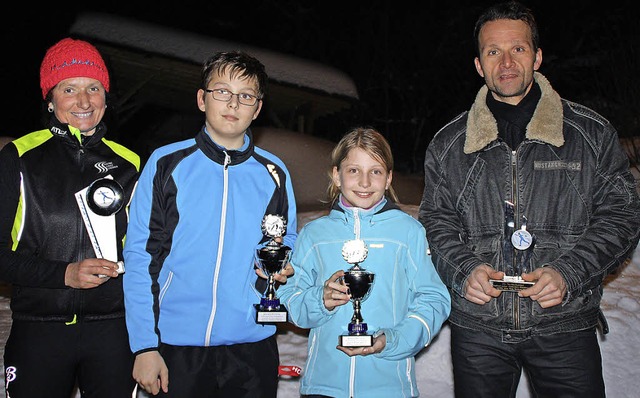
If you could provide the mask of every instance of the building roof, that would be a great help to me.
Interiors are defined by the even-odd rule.
[[[136,20],[103,13],[84,13],[78,15],[70,30],[70,34],[90,40],[104,55],[109,65],[110,71],[119,88],[120,105],[126,112],[134,113],[141,107],[148,104],[179,111],[195,110],[195,93],[199,87],[201,66],[205,59],[216,51],[243,50],[258,58],[265,66],[270,79],[267,101],[272,118],[281,122],[280,127],[309,132],[313,130],[313,121],[320,117],[348,108],[358,99],[358,93],[354,82],[347,74],[335,68],[305,59],[264,49]]]

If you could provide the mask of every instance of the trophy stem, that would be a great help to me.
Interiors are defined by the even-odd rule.
[[[354,311],[351,321],[352,324],[358,324],[363,323],[363,318],[361,314],[361,303],[359,299],[357,299],[353,301],[353,305]]]
[[[274,275],[273,274],[269,274],[268,279],[268,286],[265,295],[269,300],[273,300],[276,296],[275,283]]]

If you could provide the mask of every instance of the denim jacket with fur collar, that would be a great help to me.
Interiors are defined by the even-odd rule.
[[[428,146],[425,158],[425,187],[419,218],[425,227],[435,266],[452,295],[451,323],[461,326],[502,335],[503,340],[515,342],[529,336],[586,329],[596,326],[599,319],[603,280],[630,257],[638,242],[640,226],[640,203],[634,178],[630,171],[628,158],[621,148],[616,131],[608,121],[591,109],[560,98],[543,75],[535,71],[534,77],[541,90],[541,98],[527,127],[525,140],[513,151],[499,139],[496,121],[486,104],[487,86],[481,88],[470,110],[460,114],[438,132]],[[544,309],[531,299],[518,297],[516,293],[505,292],[485,305],[474,304],[464,298],[464,285],[472,270],[485,262],[501,271],[507,271],[508,250],[503,250],[508,233],[505,229],[505,200],[514,204],[516,229],[520,229],[526,216],[526,229],[535,236],[535,246],[524,261],[525,271],[545,266],[556,268],[566,282],[567,291],[563,304]]]

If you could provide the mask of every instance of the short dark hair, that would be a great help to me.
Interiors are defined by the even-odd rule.
[[[229,70],[231,77],[241,77],[249,79],[255,79],[257,85],[258,97],[263,98],[267,91],[268,77],[264,66],[259,60],[244,52],[240,51],[230,51],[226,52],[218,52],[211,56],[204,62],[201,75],[201,88],[206,90],[213,77],[214,72],[220,75]]]
[[[479,17],[476,22],[474,30],[474,39],[477,55],[480,55],[479,40],[479,34],[482,27],[488,22],[503,19],[520,20],[524,22],[529,26],[531,33],[531,38],[534,52],[538,50],[539,46],[539,34],[537,24],[534,16],[531,10],[524,5],[516,1],[506,1],[508,2],[499,3],[492,6],[485,10]]]

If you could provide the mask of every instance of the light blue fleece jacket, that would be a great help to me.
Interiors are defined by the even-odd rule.
[[[424,229],[419,222],[386,199],[370,210],[343,206],[338,199],[330,214],[306,224],[298,234],[291,261],[296,273],[278,291],[278,295],[289,311],[291,320],[299,327],[311,329],[308,342],[308,356],[301,381],[300,394],[320,394],[335,397],[371,398],[414,397],[419,395],[415,374],[415,355],[431,342],[450,313],[450,295],[435,270],[430,258]],[[323,305],[323,284],[338,269],[348,269],[351,265],[342,258],[343,242],[357,238],[363,239],[368,248],[368,257],[359,265],[376,275],[369,297],[362,303],[361,313],[370,333],[383,332],[386,336],[386,347],[376,355],[350,357],[337,349],[339,335],[348,335],[347,328],[353,314],[353,306],[349,303],[330,311]]]

